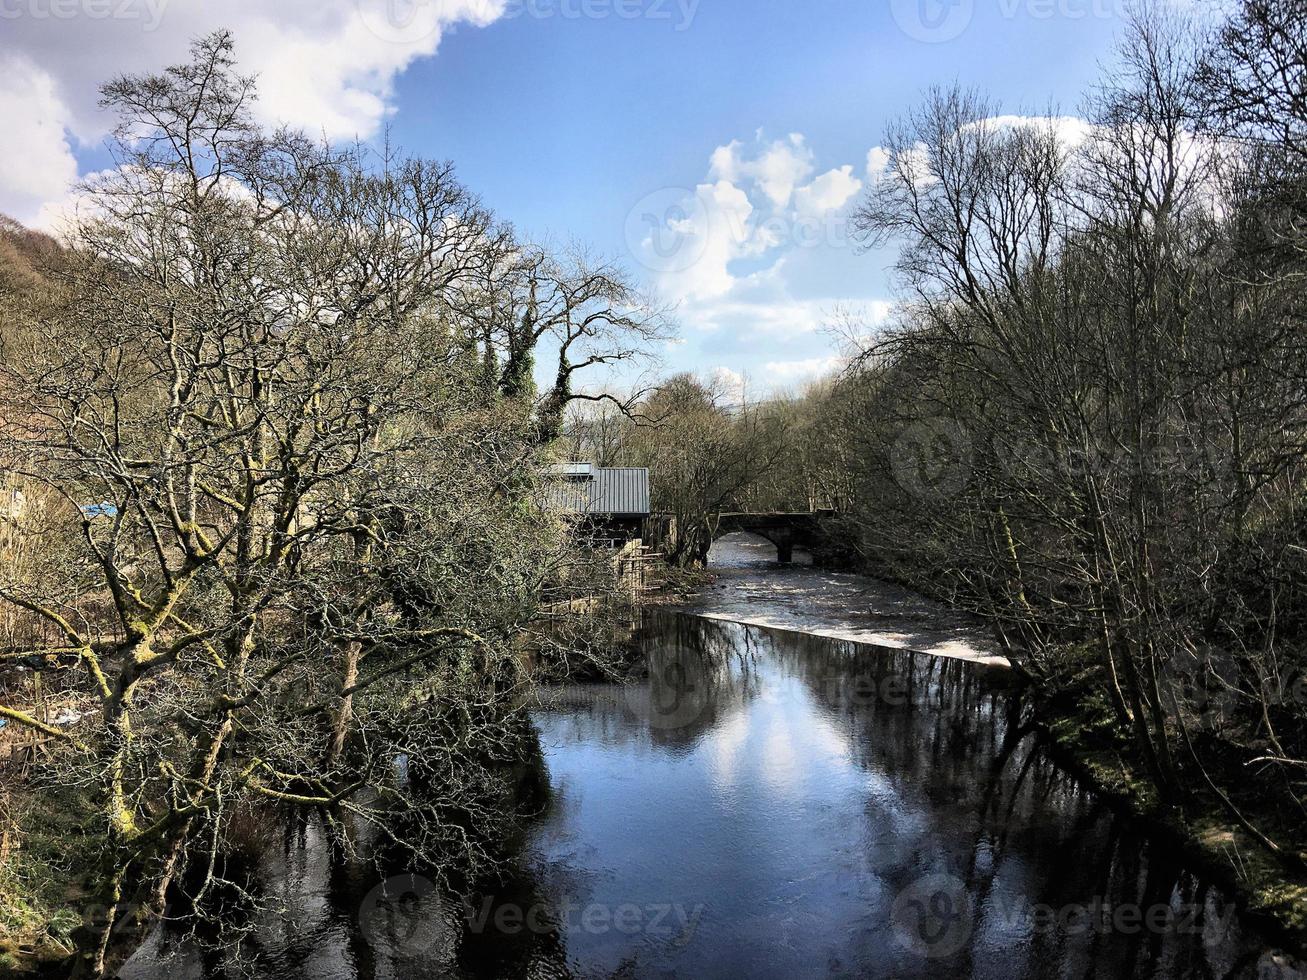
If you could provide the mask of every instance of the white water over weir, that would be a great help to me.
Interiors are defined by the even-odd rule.
[[[985,626],[976,619],[896,585],[861,575],[825,571],[811,567],[811,559],[796,552],[796,564],[781,567],[776,561],[776,548],[759,535],[740,533],[718,539],[709,554],[709,567],[717,579],[687,603],[687,611],[713,619],[791,631],[1003,667],[1011,665]]]

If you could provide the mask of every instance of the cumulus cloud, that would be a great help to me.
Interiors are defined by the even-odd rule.
[[[754,208],[745,192],[726,179],[697,186],[690,201],[678,207],[676,215],[668,220],[665,229],[654,229],[644,243],[647,250],[653,246],[653,235],[665,230],[671,233],[673,250],[669,255],[670,265],[662,284],[677,300],[704,300],[726,295],[733,286],[736,278],[730,272],[731,263],[754,248],[751,244],[755,231],[750,222]],[[677,261],[679,252],[685,261]]]
[[[897,174],[906,178],[921,191],[937,181],[932,171],[930,152],[925,144],[918,143],[911,147],[894,153],[882,146],[873,147],[868,153],[866,167],[868,180],[873,187],[889,175]]]
[[[891,153],[883,147],[878,146],[872,148],[868,153],[866,167],[867,176],[873,183],[883,177],[888,170],[892,161]]]
[[[183,60],[191,39],[222,27],[232,30],[242,71],[260,74],[260,114],[266,122],[285,122],[331,138],[371,137],[392,111],[393,81],[415,60],[435,54],[443,35],[456,24],[487,25],[504,14],[505,0],[278,0],[274,3],[263,0],[118,0],[108,4],[82,4],[68,16],[54,16],[54,8],[28,8],[4,20],[5,54],[0,61],[0,161],[0,208],[28,221],[66,184],[75,167],[73,148],[100,142],[113,123],[98,106],[98,87],[117,73],[151,71]]]
[[[742,294],[767,279],[773,287],[792,250],[850,246],[843,214],[864,185],[852,165],[839,166],[815,177],[815,155],[802,134],[792,134],[782,140],[768,140],[760,132],[749,145],[737,140],[718,147],[710,156],[706,180],[674,202],[652,201],[652,214],[641,210],[640,256],[643,263],[659,273],[659,288],[671,300],[682,303],[722,302],[735,305],[746,299]],[[739,266],[765,264],[761,271],[740,275]],[[716,319],[710,311],[696,321],[704,325]]]
[[[800,215],[808,217],[820,217],[843,208],[863,187],[862,181],[853,176],[853,166],[846,165],[820,176],[807,186],[798,189],[795,193],[795,206]]]
[[[1000,115],[971,124],[970,128],[981,126],[991,129],[1003,129],[1031,128],[1042,130],[1050,128],[1064,146],[1073,149],[1083,144],[1093,133],[1093,125],[1085,119],[1072,116],[1044,116]]]
[[[692,321],[699,330],[732,337],[744,350],[755,344],[765,348],[776,345],[809,342],[824,333],[846,332],[856,323],[859,333],[852,340],[867,341],[889,320],[895,308],[889,300],[858,300],[851,302],[847,297],[831,296],[808,299],[796,299],[788,296],[785,288],[778,288],[773,295],[752,295],[742,287],[740,297],[708,303],[689,304],[684,308],[685,318]]]
[[[920,189],[924,189],[937,180],[932,172],[929,150],[924,144],[919,143],[895,155],[883,146],[875,146],[867,153],[866,172],[869,183],[874,185],[890,173],[898,172],[907,177]],[[1093,136],[1094,128],[1088,120],[1072,116],[1046,116],[1000,115],[972,122],[963,127],[964,131],[983,127],[987,130],[1026,128],[1051,129],[1065,147],[1072,150],[1079,148]]]
[[[899,173],[918,191],[922,191],[939,181],[933,168],[930,152],[925,144],[919,143],[895,155],[891,165]]]
[[[710,176],[736,184],[745,181],[753,181],[774,207],[783,208],[787,206],[797,185],[808,178],[814,170],[814,155],[802,134],[794,133],[785,139],[765,143],[760,133],[751,154],[738,140],[717,149],[711,156]]]
[[[743,400],[747,386],[747,380],[743,374],[727,367],[718,367],[711,373],[711,379],[714,385],[726,398],[730,402],[739,402]]]
[[[0,56],[0,117],[5,123],[0,129],[0,212],[28,219],[35,215],[44,203],[62,196],[77,174],[77,165],[65,133],[69,113],[58,97],[54,80],[48,73],[20,54],[8,53]]]
[[[634,253],[655,275],[656,290],[678,307],[679,320],[699,340],[707,357],[732,359],[731,376],[717,377],[725,389],[739,388],[741,366],[753,365],[764,387],[787,386],[827,373],[839,360],[831,354],[832,341],[825,336],[840,310],[857,305],[871,331],[889,314],[890,302],[866,296],[834,293],[847,280],[832,268],[854,260],[854,241],[848,229],[849,209],[866,186],[860,162],[818,169],[816,155],[801,133],[774,141],[759,133],[750,142],[735,140],[718,147],[709,157],[706,177],[691,190],[655,192],[635,207],[627,235]]]
[[[827,376],[841,369],[845,363],[842,358],[831,356],[788,361],[774,361],[764,364],[763,373],[774,385],[784,387],[811,381]]]
[[[824,327],[834,300],[799,300],[780,298],[773,301],[743,299],[688,305],[684,311],[698,329],[708,332],[727,332],[742,339],[747,338],[753,342],[790,339],[807,334],[814,334]]]

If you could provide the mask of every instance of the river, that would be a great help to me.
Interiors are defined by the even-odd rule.
[[[1302,975],[1240,915],[1221,889],[1194,872],[1178,854],[1063,773],[1042,749],[1011,672],[990,663],[677,612],[652,613],[641,638],[650,678],[635,685],[577,685],[543,691],[534,712],[547,772],[549,804],[530,825],[505,876],[473,899],[442,894],[421,875],[340,869],[328,861],[319,830],[310,822],[291,835],[264,870],[269,891],[285,898],[288,912],[257,922],[239,946],[242,968],[267,978],[832,977],[1286,977]],[[123,968],[124,977],[177,980],[233,975],[237,953],[202,949],[161,927]],[[792,573],[751,568],[748,581],[792,582]],[[947,623],[939,628],[958,641],[967,624]]]

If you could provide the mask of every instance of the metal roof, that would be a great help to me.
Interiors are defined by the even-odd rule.
[[[550,488],[550,501],[562,510],[577,514],[643,516],[650,513],[649,471],[645,468],[591,468],[588,475],[583,475],[586,464],[569,464],[568,476],[556,470]]]

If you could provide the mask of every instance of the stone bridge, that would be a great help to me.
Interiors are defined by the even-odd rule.
[[[797,513],[720,513],[712,524],[714,541],[726,535],[739,532],[748,532],[765,538],[777,548],[779,563],[786,564],[793,562],[793,552],[796,545],[811,547],[815,542],[821,518],[831,516],[833,511]]]

